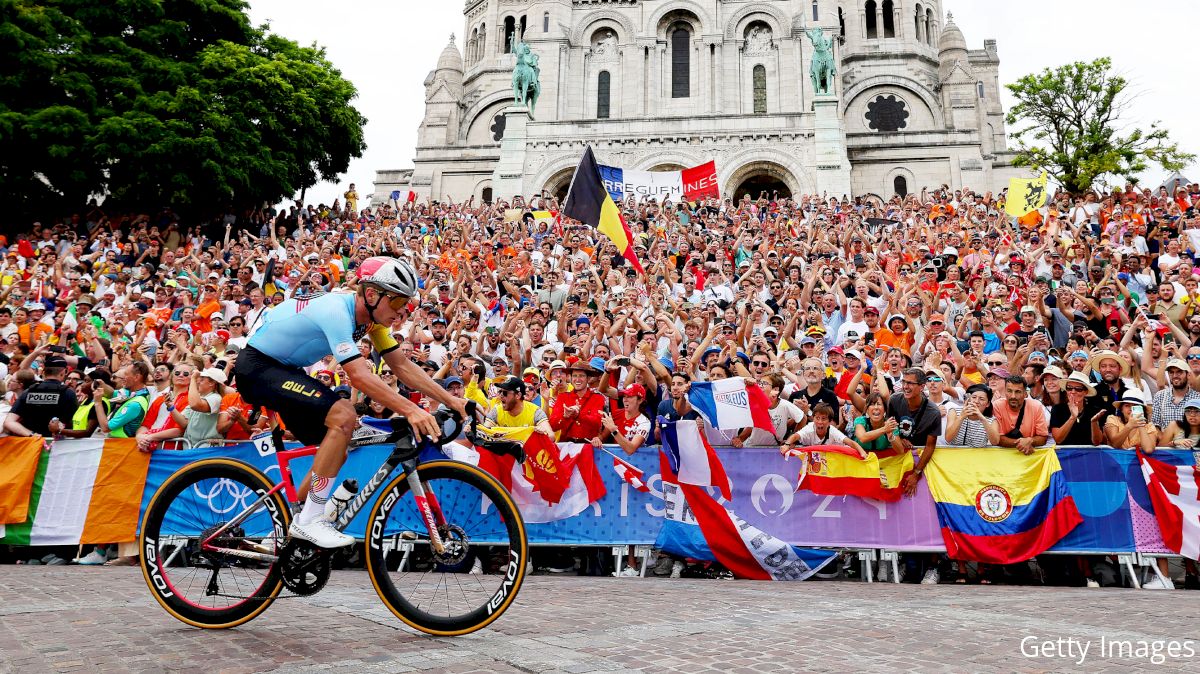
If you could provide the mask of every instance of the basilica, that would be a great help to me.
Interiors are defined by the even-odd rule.
[[[901,195],[943,185],[999,190],[1016,171],[1006,144],[996,40],[984,40],[981,49],[971,49],[941,0],[465,0],[462,37],[452,36],[425,81],[425,110],[411,167],[377,170],[372,201],[382,203],[395,190],[411,190],[422,197],[484,200],[518,195],[564,195],[585,145],[592,146],[600,163],[632,170],[677,170],[715,160],[721,196],[739,199],[745,194]],[[831,46],[834,74],[829,91],[817,91],[812,76],[815,36]],[[515,98],[513,70],[522,51],[537,76],[527,103]]]

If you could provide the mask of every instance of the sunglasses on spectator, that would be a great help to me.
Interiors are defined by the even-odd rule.
[[[754,361],[753,360],[752,365],[756,366],[765,367],[770,365],[771,364],[767,361]]]
[[[1064,389],[1069,392],[1084,392],[1087,390],[1085,387],[1077,386],[1068,386]]]
[[[1002,360],[989,360],[985,363],[990,366],[1003,366],[1006,361]]]

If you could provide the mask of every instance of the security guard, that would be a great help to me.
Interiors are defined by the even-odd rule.
[[[46,360],[44,370],[44,380],[32,385],[21,394],[4,423],[5,430],[14,436],[25,437],[36,435],[48,436],[51,434],[48,427],[51,419],[71,420],[78,407],[78,401],[74,390],[64,383],[67,364],[63,358],[54,357]]]

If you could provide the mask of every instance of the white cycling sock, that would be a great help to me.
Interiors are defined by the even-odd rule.
[[[311,486],[302,510],[296,518],[297,524],[306,525],[324,516],[326,504],[334,488],[334,478],[313,474],[311,478]]]

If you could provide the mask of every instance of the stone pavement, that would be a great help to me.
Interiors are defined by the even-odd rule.
[[[1147,669],[1200,669],[1200,593],[985,586],[926,586],[827,581],[798,583],[535,576],[528,579],[515,605],[491,628],[459,639],[437,639],[410,631],[381,606],[362,571],[335,571],[328,587],[316,597],[280,600],[255,621],[231,631],[207,631],[188,627],[168,616],[150,597],[137,568],[28,567],[0,566],[0,672],[259,672],[508,672],[677,671],[684,672],[1031,671],[1120,671]],[[1177,640],[1175,655],[1156,667],[1147,653],[1137,658],[1139,642],[1162,639],[1165,634]],[[1100,638],[1129,641],[1129,657],[1100,658]],[[1090,648],[1081,661],[1079,648],[1057,638],[1083,640]],[[1022,655],[1022,638],[1027,654],[1039,647],[1051,657],[1030,658]]]

